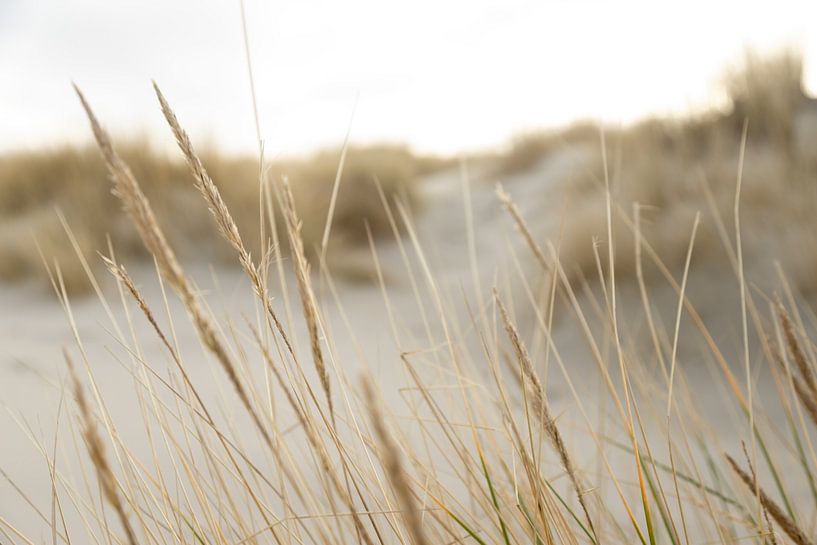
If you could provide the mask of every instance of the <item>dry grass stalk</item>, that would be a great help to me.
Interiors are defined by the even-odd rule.
[[[496,188],[497,197],[513,218],[517,228],[529,247],[537,262],[541,267],[543,271],[550,271],[551,267],[549,266],[542,250],[530,231],[519,210],[509,195],[504,189],[502,185],[498,184]]]
[[[148,250],[156,259],[162,273],[168,281],[184,298],[195,299],[194,295],[176,258],[157,222],[154,212],[130,169],[115,151],[108,135],[100,124],[81,91],[75,85],[75,90],[89,119],[95,139],[102,154],[114,185],[114,191],[121,201],[126,212],[131,218]]]
[[[543,427],[552,446],[559,456],[562,464],[570,479],[591,531],[595,535],[594,525],[584,498],[583,488],[572,461],[568,453],[560,432],[552,415],[545,395],[544,388],[539,379],[526,348],[508,314],[507,310],[499,297],[498,293],[494,288],[494,298],[499,309],[505,330],[513,347],[524,376],[528,380],[533,397],[533,408]]]
[[[197,154],[187,133],[181,126],[175,114],[156,83],[154,81],[153,85],[164,116],[171,128],[177,143],[185,158],[190,169],[196,180],[195,185],[206,201],[221,235],[237,251],[242,266],[252,281],[253,287],[257,290],[262,290],[263,286],[258,269],[253,264],[250,254],[246,249],[236,224],[231,215],[218,189],[204,167],[202,162]]]
[[[191,318],[203,344],[215,357],[227,375],[241,401],[270,448],[274,449],[272,438],[253,405],[240,377],[236,366],[216,332],[215,328],[199,301],[191,284],[180,265],[172,249],[167,242],[148,201],[128,166],[117,154],[108,135],[100,124],[81,91],[75,85],[75,89],[90,122],[95,138],[104,158],[114,184],[115,192],[122,202],[126,211],[135,225],[147,249],[156,259],[160,272],[181,299]]]
[[[777,306],[777,313],[784,332],[788,349],[801,375],[813,397],[817,400],[817,381],[814,376],[812,369],[802,349],[793,324],[782,304],[778,301]]]
[[[138,182],[125,162],[118,156],[108,135],[99,122],[81,91],[75,85],[75,90],[88,117],[91,127],[108,169],[116,193],[137,229],[144,244],[156,261],[159,271],[181,299],[197,331],[202,344],[212,353],[227,375],[245,409],[262,436],[265,443],[271,451],[277,451],[272,437],[263,422],[239,376],[238,369],[217,334],[216,329],[200,303],[193,288],[166,239],[157,221],[149,202],[140,187]],[[278,532],[254,492],[250,492],[262,517],[274,535]],[[184,372],[186,383],[192,385]],[[209,424],[214,424],[208,414]],[[233,462],[232,453],[228,453]]]
[[[291,187],[287,179],[283,177],[280,187],[280,194],[283,201],[282,206],[286,222],[288,237],[293,258],[299,294],[310,339],[310,346],[315,367],[318,374],[328,403],[330,414],[334,420],[334,410],[331,392],[331,385],[321,346],[318,321],[318,313],[310,278],[310,268],[305,253],[302,239],[300,235],[301,223],[297,213]]]
[[[786,515],[782,509],[775,501],[771,499],[761,487],[757,486],[756,480],[741,468],[731,456],[726,455],[726,459],[734,472],[740,478],[753,494],[757,491],[762,506],[778,524],[783,531],[787,534],[792,541],[798,545],[815,545],[796,524],[793,520]]]
[[[252,333],[258,349],[261,353],[268,367],[271,371],[282,389],[288,402],[296,416],[301,427],[305,433],[313,451],[317,455],[324,472],[341,498],[344,504],[350,511],[354,525],[360,537],[366,545],[375,545],[362,521],[352,498],[347,488],[343,484],[333,467],[328,453],[313,422],[293,393],[288,382],[282,374],[280,369],[274,362],[269,352],[265,347],[258,330],[251,324],[248,325]],[[377,532],[377,528],[370,515],[370,519]]]
[[[769,533],[768,535],[771,545],[778,545],[778,541],[767,510],[765,508],[763,511],[763,515],[767,525],[769,528]]]
[[[430,543],[426,536],[420,516],[420,512],[415,504],[414,495],[410,487],[403,468],[399,451],[391,435],[386,428],[384,418],[376,399],[374,390],[369,379],[364,379],[362,383],[364,395],[369,409],[371,422],[382,449],[386,472],[400,506],[401,512],[404,518],[415,545],[429,545]]]
[[[234,451],[251,467],[256,475],[262,475],[258,467],[254,465],[236,445],[232,444],[218,428],[209,410],[191,379],[177,352],[159,325],[152,311],[125,268],[112,260],[103,258],[110,272],[123,284],[137,304],[163,345],[167,348],[177,368],[199,407],[201,412],[192,409],[198,416],[202,417],[215,433],[236,473],[264,519],[277,539],[278,531],[268,518],[267,509],[262,503],[244,473],[235,456]],[[288,468],[282,465],[282,467],[289,477],[291,473]],[[276,449],[275,455],[279,460],[280,454]],[[270,483],[265,477],[264,481]]]
[[[799,378],[792,376],[791,379],[797,396],[805,408],[809,416],[814,424],[817,425],[817,402],[813,396],[813,393],[809,391],[807,387]]]
[[[174,134],[178,145],[183,153],[196,181],[196,187],[204,197],[222,235],[238,254],[239,262],[250,280],[254,290],[264,306],[267,316],[271,318],[292,357],[295,358],[295,353],[279,319],[272,308],[266,285],[263,281],[260,268],[254,264],[251,256],[243,242],[239,231],[212,178],[208,174],[194,148],[188,135],[181,126],[175,114],[163,94],[154,81],[154,88],[163,113]],[[302,298],[309,328],[314,359],[329,406],[330,413],[334,423],[334,414],[329,381],[317,335],[317,321],[314,301],[308,281],[308,267],[303,278],[306,288],[301,293],[307,293],[309,304]],[[320,459],[325,471],[335,477],[327,454],[314,427],[302,410],[293,403],[290,390],[266,352],[261,348],[265,353],[265,358],[298,415],[300,421]],[[354,512],[355,506],[348,492],[339,487],[339,481],[333,478],[333,483],[349,509]],[[369,538],[358,516],[354,513],[353,518],[362,538],[368,542]],[[299,236],[298,249],[303,253],[303,246]],[[303,286],[299,275],[299,289]],[[296,263],[306,263],[305,259],[299,262],[296,257]],[[338,444],[339,452],[342,445]]]
[[[802,349],[789,316],[782,304],[778,301],[776,306],[777,316],[784,332],[787,348],[801,376],[796,376],[783,361],[783,356],[776,351],[771,352],[773,362],[777,365],[790,380],[796,395],[802,404],[813,423],[817,426],[817,389],[815,389],[814,375]]]
[[[175,362],[178,363],[186,378],[186,373],[181,365],[176,351],[165,334],[160,327],[147,303],[142,296],[131,277],[125,268],[112,260],[107,258],[103,258],[109,270],[114,277],[121,281],[139,307],[163,345],[167,348]]]
[[[107,458],[104,445],[97,431],[92,413],[70,355],[64,349],[63,354],[69,370],[73,386],[76,401],[79,408],[82,421],[82,434],[92,463],[96,471],[105,498],[114,510],[126,534],[129,545],[137,545],[137,538],[126,513],[124,505],[117,490],[117,482]]]
[[[255,264],[245,245],[235,222],[217,187],[206,170],[187,133],[181,126],[174,112],[154,81],[154,89],[166,120],[170,126],[176,140],[196,181],[195,185],[206,201],[220,233],[236,252],[241,266],[251,283],[256,294],[263,304],[266,314],[272,321],[290,354],[294,357],[294,351],[282,323],[273,309],[267,287],[262,275],[262,267]]]
[[[745,441],[741,441],[741,445],[751,478],[753,483],[757,483],[757,475],[748,452]],[[765,507],[761,505],[763,518],[769,529],[768,535],[772,545],[777,545],[777,541],[774,529],[771,523],[768,511]]]

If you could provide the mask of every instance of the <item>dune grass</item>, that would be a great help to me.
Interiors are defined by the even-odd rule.
[[[802,59],[794,49],[763,57],[751,52],[722,77],[727,106],[689,116],[647,119],[628,127],[601,127],[585,121],[562,129],[518,135],[501,151],[474,155],[483,178],[492,182],[534,172],[545,161],[568,149],[585,153],[584,163],[563,179],[548,181],[563,186],[569,206],[561,233],[560,256],[570,277],[595,278],[597,266],[593,240],[604,240],[606,197],[605,173],[609,175],[613,201],[627,218],[614,217],[620,276],[635,278],[636,264],[632,227],[636,205],[647,237],[660,251],[662,260],[677,272],[686,255],[686,234],[698,211],[703,214],[698,240],[699,263],[727,267],[733,264],[723,240],[732,236],[717,218],[730,216],[736,167],[741,160],[745,163],[742,193],[748,264],[782,262],[797,290],[809,294],[816,293],[817,242],[810,223],[817,209],[813,182],[817,176],[817,154],[812,143],[817,136],[817,105],[804,94]],[[65,148],[2,157],[0,170],[0,280],[42,275],[42,254],[61,263],[67,288],[73,293],[89,290],[86,275],[73,256],[75,250],[63,234],[67,222],[86,258],[106,249],[109,236],[124,258],[133,255],[145,256],[134,230],[118,213],[118,205],[107,187],[105,169],[94,150]],[[373,279],[373,267],[342,258],[349,248],[366,248],[367,228],[376,236],[392,229],[376,184],[392,204],[398,196],[406,206],[417,205],[416,181],[425,175],[454,166],[455,160],[415,155],[405,147],[380,145],[347,149],[339,191],[335,192],[335,181],[343,149],[324,150],[306,158],[269,160],[263,176],[272,179],[288,176],[301,222],[301,235],[308,258],[319,259],[326,232],[333,234],[331,259],[351,278]],[[196,200],[191,178],[178,154],[155,150],[145,141],[123,144],[121,153],[141,181],[169,238],[180,249],[182,258],[229,261],[229,248],[214,239],[206,208]],[[257,159],[228,157],[206,148],[199,154],[235,218],[250,253],[259,256],[272,234],[261,222],[285,232],[280,209],[263,218]],[[648,281],[656,276],[655,267],[644,269]],[[600,133],[604,134],[606,165],[601,152]],[[287,252],[287,236],[276,241]]]
[[[111,194],[106,169],[95,148],[64,148],[14,153],[0,158],[0,280],[11,280],[43,275],[41,253],[60,262],[67,288],[73,293],[85,291],[90,287],[65,233],[64,223],[70,226],[82,252],[87,258],[106,250],[109,237],[123,258],[146,255],[132,226],[122,219],[119,201]],[[415,180],[449,164],[439,159],[417,156],[405,147],[382,145],[348,148],[333,218],[334,247],[366,245],[366,224],[376,237],[388,229],[375,183],[375,177],[389,201],[400,195],[407,202],[416,203]],[[184,250],[183,259],[221,260],[230,253],[215,237],[206,209],[196,196],[192,180],[181,156],[152,148],[147,141],[130,141],[121,146],[121,154],[143,184],[145,194],[152,200],[158,220],[165,225],[168,239]],[[275,176],[287,175],[291,180],[296,203],[303,222],[302,235],[310,256],[321,244],[341,150],[325,150],[307,157],[278,159],[264,166]],[[207,148],[200,156],[236,216],[249,248],[255,255],[262,249],[258,160],[248,157],[230,157]]]
[[[572,277],[596,278],[597,260],[593,241],[605,241],[608,176],[614,207],[621,211],[614,219],[619,259],[617,265],[621,279],[637,275],[633,232],[634,206],[638,206],[645,237],[659,250],[662,259],[676,272],[683,266],[687,245],[687,235],[698,212],[703,215],[697,243],[698,263],[729,269],[734,261],[723,241],[735,237],[731,227],[718,218],[731,218],[737,167],[743,164],[742,201],[747,264],[766,268],[779,259],[799,291],[813,294],[817,288],[814,274],[815,237],[811,224],[817,208],[814,189],[817,178],[817,155],[813,143],[817,137],[817,102],[803,94],[802,59],[796,51],[788,50],[764,57],[748,52],[744,60],[724,75],[725,108],[674,118],[654,117],[627,127],[578,127],[570,130],[529,136],[516,144],[495,176],[505,180],[568,148],[584,147],[586,163],[561,182],[568,203],[560,246],[562,260]],[[656,269],[648,266],[644,271],[648,278],[655,278]],[[606,259],[604,250],[599,253],[605,268]]]
[[[383,199],[383,213],[403,226],[408,237],[392,232],[416,257],[403,253],[420,308],[427,308],[424,334],[403,330],[387,284],[380,282],[395,349],[384,363],[399,368],[404,379],[395,384],[364,364],[358,371],[335,350],[338,336],[362,337],[367,331],[337,330],[326,318],[324,302],[341,306],[330,271],[320,260],[311,274],[293,182],[277,176],[261,187],[284,215],[281,237],[287,239],[301,308],[282,314],[271,298],[291,275],[278,276],[266,252],[251,253],[213,173],[187,140],[169,105],[162,104],[210,213],[208,219],[246,275],[260,311],[242,323],[219,319],[190,280],[147,189],[83,100],[105,163],[133,231],[155,261],[162,280],[180,300],[205,352],[216,363],[231,391],[210,399],[190,376],[191,365],[174,341],[178,324],[162,311],[163,301],[146,301],[119,262],[107,261],[127,308],[136,305],[128,321],[147,320],[155,338],[139,338],[131,324],[110,329],[133,379],[148,444],[146,458],[124,440],[88,366],[84,377],[71,365],[73,397],[80,438],[77,460],[42,449],[53,484],[50,517],[41,511],[43,527],[55,543],[202,544],[270,543],[303,544],[347,543],[424,545],[434,543],[518,544],[813,543],[817,500],[813,435],[817,420],[813,326],[784,281],[778,301],[745,288],[739,238],[729,249],[737,258],[744,324],[745,360],[729,361],[684,293],[691,257],[676,278],[635,222],[637,255],[656,267],[678,297],[678,320],[668,328],[650,318],[651,300],[642,290],[646,329],[654,343],[645,353],[628,338],[620,313],[615,266],[600,276],[603,296],[580,298],[552,244],[541,245],[507,192],[499,195],[541,271],[511,276],[516,290],[475,286],[464,316],[457,312],[424,256],[402,198]],[[702,361],[724,393],[723,406],[734,411],[733,425],[745,443],[719,435],[676,351],[681,334],[700,337]],[[554,309],[569,314],[583,333],[592,366],[578,371],[554,338]],[[761,364],[783,421],[758,400],[753,366]],[[551,407],[548,366],[559,375],[569,395],[559,414]],[[612,199],[606,201],[608,263],[617,264]],[[0,531],[9,543],[33,543],[7,519],[0,516]],[[70,318],[72,313],[60,268],[51,267],[51,278]],[[166,362],[143,359],[141,345],[156,342],[165,347]],[[306,324],[308,350],[293,339],[300,321]],[[540,296],[539,272],[550,278],[544,305]],[[695,236],[686,231],[688,257],[697,253]],[[66,360],[86,357],[80,344]],[[732,227],[741,231],[737,204]],[[750,333],[756,355],[748,352]]]

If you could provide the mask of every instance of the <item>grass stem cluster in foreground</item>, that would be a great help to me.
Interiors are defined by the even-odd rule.
[[[180,350],[175,331],[184,325],[164,316],[162,301],[149,300],[113,254],[105,259],[127,310],[132,303],[142,316],[128,314],[129,325],[110,332],[127,353],[147,445],[128,444],[104,401],[80,339],[76,351],[66,352],[81,439],[87,454],[70,467],[53,459],[52,517],[42,518],[55,543],[202,544],[280,543],[285,544],[569,544],[814,543],[817,497],[814,431],[817,424],[817,353],[809,336],[813,323],[782,278],[779,297],[739,286],[746,327],[734,344],[747,347],[747,362],[720,349],[686,292],[698,221],[686,246],[683,278],[676,278],[643,235],[637,206],[633,218],[607,200],[607,263],[616,264],[619,237],[632,236],[639,272],[642,258],[648,259],[676,294],[674,322],[665,329],[642,280],[637,299],[620,299],[614,267],[605,267],[603,253],[594,247],[599,289],[573,282],[559,258],[560,242],[541,244],[509,192],[499,189],[497,207],[505,207],[534,266],[499,272],[485,291],[475,270],[474,294],[449,294],[434,273],[406,205],[379,194],[423,322],[419,332],[401,327],[403,309],[392,302],[394,288],[383,283],[377,245],[369,238],[391,338],[376,366],[361,354],[357,362],[338,347],[344,341],[356,348],[364,332],[349,326],[330,266],[322,259],[313,271],[303,243],[301,215],[289,181],[259,173],[263,223],[280,226],[290,254],[264,239],[255,255],[169,104],[157,87],[159,103],[220,235],[226,240],[246,277],[257,311],[239,321],[218,316],[178,260],[161,217],[78,89],[117,196],[159,272],[159,282],[170,287],[183,306],[205,356],[215,361],[230,390],[211,397],[190,370],[207,363]],[[730,436],[706,408],[688,367],[679,363],[679,336],[698,338],[700,371],[724,393],[723,406],[734,412]],[[579,358],[560,346],[559,325],[573,323],[587,354]],[[646,349],[621,316],[643,309]],[[51,268],[52,280],[70,318],[71,308],[60,268]],[[12,523],[0,517],[0,531],[11,542],[31,543]],[[325,310],[330,303],[341,309],[347,330],[341,331]],[[165,359],[144,358],[144,343],[157,343]],[[133,324],[145,319],[153,337],[140,339]],[[300,309],[284,301],[294,280]],[[391,366],[390,380],[378,375],[379,365]],[[567,397],[554,400],[554,384]]]

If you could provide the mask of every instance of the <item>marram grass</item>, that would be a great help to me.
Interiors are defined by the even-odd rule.
[[[425,314],[423,335],[403,333],[385,282],[380,283],[397,357],[388,362],[406,382],[400,386],[378,381],[373,367],[359,371],[339,360],[335,344],[341,334],[327,320],[322,301],[339,289],[322,260],[313,272],[304,253],[300,217],[287,180],[259,177],[263,219],[283,210],[282,230],[291,252],[286,259],[266,240],[253,256],[221,195],[167,101],[156,88],[160,104],[219,233],[231,247],[257,301],[258,315],[236,322],[219,320],[182,266],[140,184],[78,89],[119,199],[166,284],[183,305],[201,345],[231,386],[224,396],[252,425],[243,432],[199,389],[174,339],[175,324],[162,324],[160,302],[148,300],[112,254],[105,262],[125,301],[129,297],[142,316],[128,314],[130,321],[147,320],[154,339],[114,334],[129,353],[140,405],[134,412],[149,432],[151,459],[141,459],[118,432],[117,423],[98,394],[90,365],[83,379],[72,350],[66,352],[80,443],[87,452],[83,487],[53,460],[52,516],[42,516],[44,530],[57,543],[93,543],[230,545],[247,543],[320,544],[673,544],[814,543],[817,502],[813,437],[817,419],[816,355],[802,311],[785,282],[777,299],[744,289],[741,304],[753,329],[752,360],[763,365],[785,416],[781,422],[756,401],[753,384],[719,348],[684,291],[695,241],[690,239],[683,279],[675,278],[640,232],[638,213],[632,220],[608,200],[608,260],[615,264],[614,214],[629,228],[641,258],[649,259],[676,292],[678,310],[693,326],[682,331],[680,317],[669,332],[653,318],[646,320],[650,351],[638,350],[619,323],[622,306],[633,299],[618,299],[613,266],[606,274],[597,249],[600,292],[572,284],[559,259],[559,244],[540,244],[508,192],[500,189],[497,208],[505,206],[535,267],[517,276],[515,290],[498,280],[484,294],[478,281],[466,299],[467,316],[459,314],[435,277],[404,206],[383,199],[418,305]],[[713,415],[702,414],[694,383],[676,360],[677,339],[682,334],[701,336],[702,358],[726,395],[746,444],[719,441]],[[554,333],[557,321],[575,320],[597,378],[576,372]],[[172,364],[165,372],[139,356],[139,343],[158,342]],[[570,399],[556,408],[550,401],[548,367],[559,374]],[[301,305],[281,314],[273,299],[284,295],[294,277]],[[0,517],[3,538],[11,543],[34,543],[10,521]],[[53,283],[70,316],[70,306],[59,268],[51,268]],[[301,351],[293,332],[306,327],[308,350]],[[639,308],[652,309],[648,289],[640,289]],[[372,254],[380,275],[376,246]]]

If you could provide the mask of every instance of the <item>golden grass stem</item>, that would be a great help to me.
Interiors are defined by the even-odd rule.
[[[332,398],[331,385],[321,346],[319,326],[318,310],[310,278],[310,268],[305,253],[302,239],[300,235],[301,223],[296,209],[291,187],[287,179],[284,177],[280,185],[280,190],[290,246],[292,254],[299,293],[309,334],[313,362],[325,394],[330,413],[334,420],[334,408]]]
[[[734,472],[753,494],[756,493],[761,505],[778,524],[783,531],[787,534],[792,541],[798,545],[815,545],[790,517],[788,517],[777,503],[768,496],[755,479],[742,469],[731,456],[726,455],[726,459]]]
[[[105,498],[115,512],[124,530],[129,545],[137,545],[136,535],[125,511],[125,507],[119,494],[117,482],[109,463],[102,440],[97,431],[91,409],[86,397],[72,360],[67,350],[63,350],[63,355],[69,370],[73,385],[74,395],[79,409],[82,422],[82,434],[92,463],[96,472]]]
[[[591,532],[595,535],[595,531],[592,519],[584,497],[584,491],[571,458],[568,453],[560,432],[552,415],[546,397],[545,392],[531,361],[526,348],[509,316],[507,311],[496,290],[494,290],[494,299],[499,309],[503,324],[525,378],[528,380],[533,398],[533,408],[562,464],[570,479],[586,518]]]
[[[385,469],[398,501],[409,532],[416,545],[430,545],[421,521],[420,512],[415,503],[413,494],[406,478],[398,449],[391,435],[386,428],[384,418],[376,399],[373,387],[368,379],[362,381],[364,394],[370,415],[370,419],[381,448],[381,452],[384,459]]]

